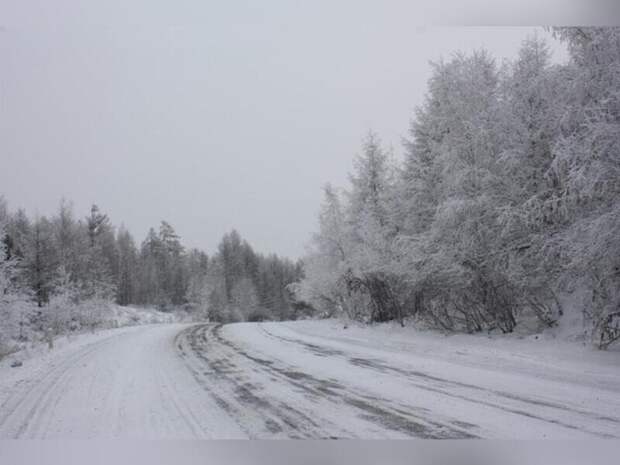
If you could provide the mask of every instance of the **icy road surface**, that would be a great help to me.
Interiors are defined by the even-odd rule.
[[[515,351],[529,346],[520,342],[485,341],[479,338],[397,335],[360,328],[343,329],[333,322],[303,322],[226,325],[158,325],[127,328],[81,338],[37,359],[26,360],[22,368],[10,368],[6,362],[0,366],[0,438],[477,438],[563,438],[620,437],[620,378],[617,353],[602,354],[584,350],[566,351]]]

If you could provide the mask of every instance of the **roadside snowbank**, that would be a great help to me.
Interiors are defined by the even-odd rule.
[[[53,336],[53,351],[77,339],[81,340],[87,335],[106,334],[115,328],[151,324],[166,324],[178,322],[180,318],[174,313],[163,312],[150,308],[126,307],[114,304],[106,304],[106,307],[97,326],[90,329],[86,328],[71,331],[67,328],[66,333]],[[30,331],[30,340],[26,342],[13,341],[13,350],[5,356],[0,358],[0,367],[15,362],[21,362],[51,351],[44,334]]]

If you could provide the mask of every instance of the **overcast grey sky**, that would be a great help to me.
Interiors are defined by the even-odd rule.
[[[500,59],[514,57],[520,43],[534,28],[465,28],[416,26],[415,12],[402,2],[399,8],[384,7],[382,2],[339,2],[338,7],[322,2],[193,2],[121,1],[85,2],[54,0],[32,6],[32,2],[3,2],[0,17],[0,190],[12,208],[23,207],[31,214],[53,214],[62,196],[73,201],[77,215],[85,216],[91,203],[96,203],[118,224],[124,223],[140,243],[149,227],[164,219],[174,226],[186,245],[213,251],[223,233],[234,227],[259,251],[298,257],[314,228],[324,182],[345,185],[352,160],[365,133],[372,128],[398,154],[414,107],[422,101],[430,69],[428,62],[457,50],[470,51],[484,46]],[[566,58],[562,46],[549,38],[558,60]]]

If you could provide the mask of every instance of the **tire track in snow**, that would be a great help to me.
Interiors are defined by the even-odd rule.
[[[59,389],[60,383],[65,388],[70,380],[72,369],[102,347],[111,343],[122,334],[116,334],[102,340],[89,344],[74,354],[69,355],[51,369],[45,372],[39,377],[29,381],[29,386],[25,391],[21,389],[9,396],[0,406],[0,431],[4,431],[2,436],[17,439],[23,436],[31,427],[36,434],[41,428],[41,424],[34,421],[43,417],[56,405],[64,389]],[[8,425],[14,422],[18,425]]]
[[[6,395],[0,408],[0,438],[131,438],[135,439],[174,438],[241,438],[246,436],[225,411],[221,409],[196,381],[177,355],[173,343],[174,338],[186,325],[155,325],[119,331],[106,338],[50,354],[51,363],[26,374],[25,381],[4,386]]]
[[[334,380],[316,378],[278,360],[268,360],[248,354],[220,334],[221,326],[203,325],[183,331],[176,345],[182,357],[201,361],[202,369],[190,362],[191,368],[197,377],[202,379],[201,383],[217,397],[221,406],[230,412],[247,431],[251,437],[278,436],[283,434],[287,437],[375,437],[379,435],[386,437],[458,438],[471,438],[477,436],[467,430],[475,425],[460,423],[439,422],[426,415],[424,409],[399,410],[391,406],[388,400],[378,398],[362,392],[355,392]],[[325,411],[338,411],[338,421],[325,417]],[[281,400],[270,392],[275,385],[282,394]],[[252,430],[252,425],[259,424],[262,416],[264,430]],[[257,384],[256,377],[267,382]],[[357,426],[351,431],[349,424]],[[204,366],[209,367],[209,371],[204,371]]]
[[[192,327],[180,333],[175,343],[179,353],[196,379],[210,394],[221,408],[231,415],[249,437],[289,437],[293,438],[314,437],[322,437],[321,427],[308,416],[291,406],[279,404],[253,394],[263,387],[251,381],[242,373],[251,374],[251,368],[245,370],[228,361],[235,358],[224,346],[214,343],[215,339],[206,337],[205,330],[212,329],[213,325]]]
[[[542,409],[555,410],[561,413],[568,413],[583,417],[586,423],[592,420],[605,423],[614,428],[620,430],[620,418],[608,415],[602,415],[586,410],[569,406],[555,402],[518,395],[494,389],[489,389],[476,385],[431,375],[418,370],[410,370],[389,365],[383,361],[375,358],[353,357],[340,350],[321,346],[298,339],[294,339],[274,334],[262,327],[262,332],[269,337],[282,342],[299,346],[319,357],[329,356],[342,358],[352,365],[381,373],[399,376],[406,380],[413,387],[449,397],[500,410],[512,414],[523,416],[577,431],[581,431],[603,438],[620,438],[620,436],[602,432],[583,426],[583,423],[575,424],[555,418],[548,414],[534,412]],[[509,403],[507,405],[475,396],[474,392],[486,398],[493,397]],[[471,392],[467,393],[450,391],[453,389],[464,389]]]

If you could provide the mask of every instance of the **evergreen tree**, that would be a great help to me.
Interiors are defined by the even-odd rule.
[[[41,307],[48,302],[56,276],[58,261],[57,251],[54,246],[53,230],[50,222],[44,217],[38,217],[33,223],[28,240],[24,265],[27,277],[36,299],[37,306]]]
[[[118,285],[117,292],[117,302],[121,305],[127,305],[131,303],[137,302],[137,293],[138,253],[133,238],[127,229],[121,228],[118,233],[117,240],[119,263]]]

